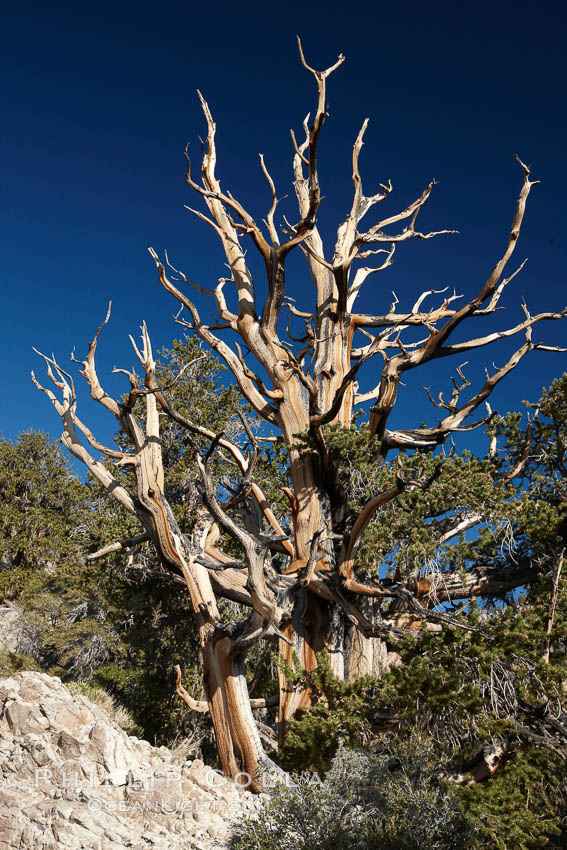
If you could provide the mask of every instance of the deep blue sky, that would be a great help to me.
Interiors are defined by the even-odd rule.
[[[127,337],[147,319],[156,348],[179,334],[171,319],[177,305],[159,286],[146,246],[169,250],[171,260],[207,287],[226,271],[212,234],[182,207],[196,201],[184,184],[184,146],[188,139],[198,159],[198,135],[205,132],[195,90],[202,89],[216,118],[221,179],[260,219],[269,201],[256,159],[262,151],[282,194],[291,191],[289,127],[299,132],[304,114],[315,105],[313,80],[299,65],[294,34],[300,32],[309,62],[323,68],[343,52],[348,60],[329,80],[330,118],[321,138],[322,228],[332,233],[350,205],[350,150],[363,118],[371,116],[361,166],[367,192],[391,177],[395,190],[386,210],[400,210],[434,178],[439,180],[420,225],[429,229],[456,228],[462,235],[399,247],[395,267],[370,280],[372,311],[386,310],[395,288],[402,310],[421,289],[451,285],[471,296],[481,285],[505,245],[522,174],[512,155],[517,152],[542,182],[533,191],[515,260],[530,259],[503,299],[509,310],[498,317],[504,326],[519,321],[522,294],[533,312],[565,307],[565,196],[565,5],[559,2],[423,3],[294,4],[222,3],[211,6],[165,1],[159,3],[20,3],[4,10],[2,46],[2,260],[4,318],[1,345],[3,409],[0,430],[9,439],[31,426],[59,435],[59,423],[47,399],[35,391],[28,376],[31,368],[43,373],[31,346],[56,354],[64,364],[74,344],[82,355],[111,298],[114,303],[112,324],[101,339],[99,369],[102,379],[113,365],[130,366],[133,361]],[[566,368],[565,356],[535,352],[493,397],[498,410],[517,408],[522,398],[536,399],[541,387]],[[448,387],[450,363],[443,361],[440,374],[417,375],[403,395],[396,424],[408,428],[431,415],[419,386]],[[538,327],[533,338],[567,343],[566,321]],[[297,265],[289,290],[307,307],[310,284]],[[114,427],[86,404],[82,413],[105,437]],[[501,365],[509,348],[504,344],[489,357]],[[470,377],[482,375],[478,359],[470,368]],[[123,385],[113,377],[107,385],[117,393]]]

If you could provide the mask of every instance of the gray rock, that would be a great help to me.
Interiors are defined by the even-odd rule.
[[[15,605],[5,604],[0,607],[0,649],[9,652],[13,652],[17,651],[21,627],[21,619],[19,611]],[[0,563],[0,570],[3,568]]]
[[[214,775],[199,759],[190,764],[177,758],[164,747],[157,748],[122,731],[101,708],[82,696],[73,696],[58,678],[35,672],[22,672],[0,682],[0,850],[102,850],[188,850],[225,848],[234,826],[251,803],[250,794],[243,794],[234,783]]]

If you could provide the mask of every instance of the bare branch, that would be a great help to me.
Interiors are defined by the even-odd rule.
[[[279,246],[279,241],[277,231],[274,222],[274,216],[278,201],[274,182],[265,164],[263,154],[259,154],[260,161],[262,170],[270,188],[272,199],[272,203],[267,215],[266,220],[268,229],[273,246]]]
[[[556,605],[559,592],[559,585],[564,562],[565,548],[560,553],[554,573],[553,580],[552,591],[549,604],[548,615],[546,629],[547,642],[545,651],[542,659],[545,663],[549,663],[550,658],[551,636],[555,617]]]
[[[567,317],[567,307],[563,311],[554,313],[550,312],[542,313],[535,316],[529,315],[524,321],[509,329],[501,331],[494,332],[485,336],[439,348],[435,353],[435,357],[441,357],[486,346],[498,340],[512,336],[523,331],[541,321],[545,321],[561,319]],[[546,346],[542,349],[541,345],[537,344],[538,350],[545,350],[558,351],[565,350],[558,347],[550,346]]]
[[[213,297],[215,299],[219,320],[227,322],[234,329],[236,329],[237,316],[228,310],[223,291],[225,284],[229,281],[225,278],[220,278],[217,286],[213,289],[208,289],[187,278],[185,274],[177,269],[170,263],[167,251],[164,252],[167,265],[174,272],[178,275],[180,280],[196,289],[200,293]]]
[[[457,516],[453,525],[442,533],[438,540],[438,544],[441,545],[453,538],[476,526],[483,518],[483,514],[477,511],[472,511],[462,515]]]
[[[371,252],[365,252],[365,257],[370,253],[386,253],[386,259],[382,265],[374,268],[368,267],[360,267],[356,272],[352,283],[348,289],[348,295],[346,303],[346,311],[351,312],[355,301],[364,283],[368,276],[384,270],[393,264],[393,258],[396,247],[395,243],[392,243],[390,250],[382,249]]]
[[[150,540],[150,536],[146,531],[130,538],[124,539],[107,545],[93,553],[87,555],[87,560],[95,560],[113,552],[128,549]]]
[[[349,535],[348,542],[344,556],[340,567],[341,573],[345,580],[345,585],[349,590],[353,580],[353,567],[356,554],[361,542],[363,534],[370,520],[379,508],[396,498],[404,490],[405,484],[400,478],[394,486],[370,499],[358,516]]]
[[[182,684],[181,670],[179,665],[175,665],[176,679],[176,691],[186,705],[193,711],[200,713],[205,713],[209,711],[209,706],[207,700],[197,700],[192,697]]]
[[[91,397],[95,400],[99,402],[115,416],[120,421],[120,409],[119,404],[104,391],[100,383],[96,372],[95,363],[95,356],[98,338],[102,330],[110,319],[112,302],[109,302],[106,317],[98,328],[93,340],[90,342],[87,355],[85,361],[77,361],[73,354],[71,359],[75,362],[81,363],[83,366],[81,373],[85,378],[89,384]]]
[[[216,498],[212,481],[207,468],[208,457],[203,458],[198,454],[196,459],[201,477],[203,496],[208,509],[215,521],[238,541],[246,553],[249,566],[247,582],[247,587],[252,598],[252,602],[255,613],[261,618],[262,626],[253,619],[245,639],[250,639],[254,633],[254,641],[260,638],[273,623],[275,612],[275,603],[269,592],[264,579],[264,561],[267,544],[262,545],[258,539],[253,537],[250,533],[239,527],[223,509]],[[243,638],[239,638],[242,648],[244,648],[242,642]],[[258,629],[257,636],[254,629]]]
[[[207,700],[196,700],[190,695],[182,684],[181,675],[181,670],[179,665],[175,665],[174,669],[176,673],[176,691],[186,705],[193,711],[200,713],[205,713],[210,711]],[[260,698],[250,698],[250,705],[252,709],[260,709],[272,706],[277,705],[279,701],[279,695]]]
[[[529,181],[530,171],[516,156],[524,172],[524,180],[517,203],[507,246],[502,256],[493,269],[485,284],[476,296],[452,316],[439,331],[434,334],[424,347],[424,356],[429,360],[432,353],[443,345],[448,337],[453,331],[464,319],[473,314],[490,298],[496,294],[502,273],[514,251],[520,231],[525,211],[526,203],[531,187],[540,181]]]
[[[427,233],[422,233],[414,229],[418,213],[430,196],[435,181],[432,181],[424,191],[421,196],[402,212],[388,218],[384,219],[373,226],[365,233],[357,235],[355,244],[357,249],[364,245],[379,242],[385,242],[396,243],[406,241],[411,238],[429,239],[439,235],[458,233],[453,230],[444,230]],[[384,228],[392,224],[408,219],[411,218],[410,225],[398,234],[390,235],[384,232]]]
[[[223,236],[223,241],[235,229],[227,226],[229,222],[226,207],[236,213],[246,227],[246,232],[250,234],[259,251],[266,260],[269,255],[269,247],[254,219],[245,209],[229,192],[225,193],[221,190],[219,182],[215,174],[216,157],[215,136],[216,128],[208,105],[202,94],[198,91],[200,102],[207,124],[208,130],[207,143],[204,151],[201,172],[203,183],[203,188],[191,179],[190,160],[187,152],[188,169],[186,175],[186,181],[193,189],[204,197],[216,223]]]
[[[302,240],[309,231],[314,227],[316,214],[321,200],[319,180],[317,166],[317,150],[320,131],[327,116],[326,107],[326,78],[344,62],[345,58],[341,53],[336,63],[323,71],[317,71],[306,63],[300,39],[298,35],[297,40],[301,61],[304,67],[313,74],[317,84],[318,94],[318,101],[314,119],[312,124],[308,131],[308,177],[307,181],[309,201],[308,206],[296,228],[296,235],[287,244],[287,250],[295,244]],[[303,152],[296,147],[298,159],[304,161]]]
[[[260,393],[253,382],[245,373],[238,357],[227,344],[212,333],[209,327],[202,322],[196,306],[168,278],[163,265],[153,248],[148,249],[156,264],[162,285],[182,303],[190,312],[193,322],[191,327],[199,336],[205,342],[223,358],[233,373],[244,396],[261,416],[271,422],[275,422],[275,412],[268,402]]]
[[[95,459],[83,446],[77,434],[75,420],[75,400],[71,385],[65,377],[63,370],[59,367],[55,360],[39,355],[43,357],[48,367],[48,373],[53,382],[61,391],[61,400],[50,390],[39,383],[32,370],[31,377],[36,388],[45,393],[52,403],[60,417],[63,424],[62,442],[74,457],[82,462],[105,489],[125,507],[131,514],[136,514],[134,503],[131,496],[122,485],[101,462]],[[107,406],[106,402],[100,402]],[[103,397],[108,400],[108,396]]]

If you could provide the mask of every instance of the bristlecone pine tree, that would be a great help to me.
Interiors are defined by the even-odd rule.
[[[294,185],[300,216],[294,225],[285,219],[282,242],[276,225],[277,191],[262,157],[259,161],[273,198],[262,227],[236,198],[222,188],[216,173],[215,125],[206,100],[200,98],[209,133],[203,147],[200,182],[194,177],[188,154],[187,183],[202,199],[209,213],[194,213],[216,231],[231,274],[210,291],[189,279],[150,249],[162,284],[189,314],[176,320],[225,360],[244,399],[273,432],[270,438],[244,424],[248,447],[178,413],[158,380],[147,326],[142,327],[142,345],[133,347],[143,369],[143,381],[129,371],[130,394],[114,400],[104,389],[95,370],[95,353],[103,321],[80,364],[92,397],[114,416],[129,442],[129,449],[104,447],[79,418],[74,380],[53,358],[43,355],[53,387],[36,386],[48,395],[64,423],[62,441],[114,499],[141,522],[139,537],[107,547],[100,554],[150,539],[165,569],[182,577],[188,588],[199,630],[207,706],[184,696],[193,709],[211,711],[221,766],[229,777],[248,772],[256,789],[280,770],[264,752],[253,711],[245,679],[246,652],[261,639],[276,642],[285,663],[310,671],[316,664],[316,653],[326,647],[334,675],[349,680],[388,664],[387,639],[405,629],[455,628],[459,622],[445,610],[446,602],[481,597],[526,583],[523,571],[500,578],[493,571],[474,566],[448,575],[424,574],[424,563],[415,558],[389,572],[362,554],[365,531],[388,503],[418,488],[426,489],[439,479],[439,468],[425,458],[456,432],[479,426],[468,419],[530,350],[561,350],[534,341],[531,332],[539,321],[563,318],[567,311],[526,316],[514,326],[454,343],[454,331],[494,313],[505,287],[517,272],[506,272],[518,238],[532,182],[529,168],[520,161],[523,179],[505,251],[477,292],[458,307],[455,294],[426,310],[425,301],[436,293],[425,290],[407,313],[396,311],[397,300],[383,316],[356,312],[356,300],[368,277],[392,265],[397,244],[439,235],[417,229],[417,216],[429,198],[433,183],[403,211],[391,214],[364,229],[362,219],[391,195],[391,182],[370,197],[364,196],[358,163],[367,121],[356,138],[352,156],[353,201],[330,252],[325,249],[317,224],[321,195],[317,164],[319,139],[326,116],[326,79],[342,64],[344,57],[322,72],[309,67],[299,44],[302,64],[315,80],[318,97],[312,123],[305,119],[303,141],[292,136]],[[460,370],[450,399],[433,401],[444,415],[435,427],[388,428],[404,372],[455,354],[460,364],[469,352],[516,335],[523,340],[508,360],[463,400],[470,383]],[[160,419],[174,420],[197,449],[202,510],[191,536],[183,534],[165,495]],[[341,465],[329,443],[338,429],[353,429],[357,405],[369,418],[359,427],[367,459],[382,470],[378,481],[368,481],[353,504]],[[269,501],[255,479],[260,440],[280,441],[287,454],[287,516]],[[300,249],[317,296],[312,306],[297,308],[286,293],[286,261],[291,253]],[[431,506],[441,547],[465,531],[483,522],[482,512],[464,513],[457,503],[440,517]],[[287,685],[284,662],[279,675],[279,732],[284,737],[287,722],[301,706],[309,705],[309,691]],[[265,303],[257,304],[256,285],[245,257],[249,239],[264,261],[267,289]],[[229,459],[240,478],[232,493],[213,474],[215,452]],[[218,312],[214,324],[206,324],[188,293],[191,287],[210,297]],[[375,389],[358,391],[359,368],[371,360],[381,366]],[[219,615],[219,597],[247,606],[250,615],[233,623]],[[289,313],[305,325],[300,339],[291,336]],[[235,336],[256,360],[246,360]],[[230,556],[225,549],[228,537],[235,541]],[[112,472],[112,462],[131,476]],[[360,264],[372,257],[377,265]]]

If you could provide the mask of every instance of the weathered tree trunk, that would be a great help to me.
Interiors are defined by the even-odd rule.
[[[266,790],[282,773],[272,760],[266,756],[252,711],[245,674],[245,652],[234,654],[232,642],[228,637],[215,640],[212,635],[206,642],[202,650],[204,665],[204,684],[214,729],[219,759],[224,774],[257,791]]]

